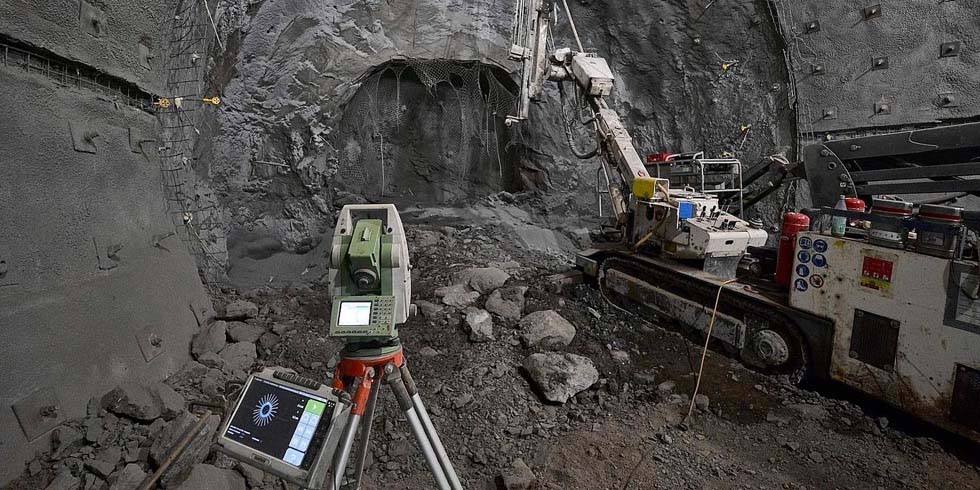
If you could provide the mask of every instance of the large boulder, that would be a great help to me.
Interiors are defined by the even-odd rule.
[[[538,353],[530,356],[523,361],[523,367],[533,384],[547,401],[559,403],[564,403],[577,394],[589,388],[599,380],[598,372],[593,363],[590,359],[573,354],[565,353]]]
[[[475,342],[488,342],[494,340],[493,325],[493,320],[489,312],[485,310],[470,307],[466,309],[465,318],[465,322],[469,335],[470,341]]]
[[[494,291],[488,298],[485,306],[486,310],[496,315],[505,320],[516,322],[521,319],[525,305],[525,295],[528,289],[526,286],[517,286],[513,287],[500,288]]]
[[[216,353],[221,351],[226,346],[226,330],[227,324],[223,321],[216,321],[206,326],[193,338],[191,349],[192,353],[196,358],[206,353],[211,352]]]
[[[493,267],[485,268],[472,268],[464,270],[454,275],[454,283],[465,285],[478,292],[483,294],[488,293],[503,286],[510,277],[508,273],[501,269]]]
[[[576,334],[576,330],[573,325],[553,310],[546,310],[532,313],[523,318],[519,324],[522,341],[529,347],[551,349],[570,345]]]

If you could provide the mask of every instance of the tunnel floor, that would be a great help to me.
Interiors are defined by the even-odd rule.
[[[975,467],[955,456],[956,444],[942,434],[903,427],[892,412],[865,411],[858,405],[797,388],[784,380],[757,374],[720,353],[709,352],[702,392],[706,396],[686,431],[677,428],[687,409],[699,347],[678,334],[619,310],[586,285],[567,286],[556,295],[552,275],[568,270],[562,254],[550,250],[543,239],[507,240],[505,236],[531,236],[514,205],[499,203],[481,208],[418,208],[403,212],[413,261],[414,295],[422,313],[400,328],[408,359],[441,436],[466,488],[496,488],[504,474],[511,483],[526,473],[518,458],[531,470],[535,483],[528,488],[594,489],[759,488],[978,488],[980,479]],[[326,266],[322,255],[312,254],[292,285],[273,284],[223,288],[215,297],[219,315],[233,308],[242,315],[222,322],[221,354],[202,353],[167,382],[188,402],[218,399],[226,383],[239,377],[244,365],[281,366],[313,379],[329,380],[342,344],[326,335],[327,290],[321,281]],[[557,350],[589,357],[602,374],[598,383],[561,405],[546,403],[530,386],[521,364],[534,351],[523,346],[516,319],[494,318],[491,339],[471,336],[464,315],[473,308],[493,308],[495,292],[485,292],[466,308],[441,289],[458,282],[459,273],[474,267],[491,267],[506,272],[505,298],[524,297],[523,314],[551,309],[577,327],[573,342]],[[98,468],[100,459],[117,457],[120,466],[154,452],[154,431],[180,422],[138,422],[97,405],[89,418],[68,424],[80,437],[39,458],[10,489],[40,488],[70,467]],[[363,488],[431,489],[431,477],[393,398],[385,397],[380,405]],[[231,486],[179,488],[282,488],[276,478],[240,468]],[[224,456],[209,456],[202,466],[219,476],[240,466]],[[551,246],[585,246],[556,240]],[[229,354],[245,345],[251,354]],[[191,474],[190,485],[205,476]]]

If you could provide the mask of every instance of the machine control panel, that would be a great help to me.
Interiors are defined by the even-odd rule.
[[[360,337],[388,337],[394,334],[395,324],[396,300],[394,296],[351,296],[337,298],[333,301],[331,316],[330,335],[335,336]]]

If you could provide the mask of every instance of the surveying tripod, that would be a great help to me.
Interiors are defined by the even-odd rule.
[[[332,387],[345,392],[354,389],[353,406],[335,453],[328,490],[340,490],[342,485],[358,430],[360,434],[357,444],[352,484],[349,488],[358,489],[361,482],[377,404],[383,381],[389,385],[400,408],[404,413],[418,444],[435,479],[439,490],[462,490],[461,484],[443,445],[432,423],[405,362],[404,351],[399,341],[395,339],[383,349],[362,348],[355,344],[349,344],[344,350],[335,371]]]

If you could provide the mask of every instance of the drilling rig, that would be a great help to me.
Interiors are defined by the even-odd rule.
[[[840,383],[980,443],[980,274],[976,238],[980,225],[980,213],[946,205],[950,194],[980,196],[980,133],[980,122],[813,143],[804,149],[800,163],[776,162],[778,173],[747,169],[733,158],[708,159],[701,153],[657,154],[642,160],[621,118],[607,101],[616,83],[607,60],[585,49],[565,0],[518,0],[510,58],[521,64],[521,99],[508,124],[520,124],[529,118],[531,103],[540,102],[545,83],[557,82],[571,151],[582,160],[598,157],[597,196],[612,204],[608,226],[618,230],[621,240],[578,253],[575,262],[587,280],[643,318],[667,318],[694,333],[712,339],[750,366],[767,373],[788,375],[795,382],[806,378]],[[744,209],[793,179],[807,182],[816,206],[785,215],[778,247],[765,247],[768,237],[761,224],[744,221]],[[580,151],[576,146],[565,106],[570,97],[581,121],[595,137],[594,150]],[[549,47],[559,2],[566,15],[578,49]],[[771,177],[764,190],[745,200],[742,189],[765,176]],[[906,201],[894,195],[940,194],[920,202]]]

